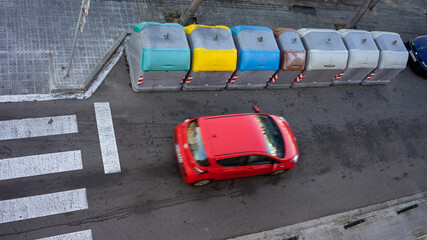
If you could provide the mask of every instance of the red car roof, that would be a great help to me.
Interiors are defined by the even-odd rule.
[[[202,117],[197,120],[200,127],[203,141],[206,153],[209,157],[217,157],[236,153],[255,152],[259,152],[266,153],[266,145],[260,124],[254,114],[237,114],[235,115],[229,115],[206,117]]]

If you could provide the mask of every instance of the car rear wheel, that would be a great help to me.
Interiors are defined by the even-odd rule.
[[[207,180],[203,180],[196,182],[192,183],[193,186],[198,187],[203,186],[208,184],[213,180],[205,179]]]
[[[278,170],[270,173],[271,176],[273,176],[281,174],[288,170],[289,169],[280,169],[282,170]]]

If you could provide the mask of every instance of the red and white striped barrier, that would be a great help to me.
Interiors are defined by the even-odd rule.
[[[279,74],[275,74],[270,80],[273,84],[277,79],[279,76]]]
[[[331,81],[338,80],[344,75],[344,72],[342,72],[340,73],[335,76],[334,77]]]
[[[230,83],[233,84],[234,84],[238,77],[238,75],[234,75],[231,79]]]
[[[373,72],[372,73],[368,75],[367,80],[370,80],[374,75],[375,77],[375,74],[377,73]]]
[[[193,78],[191,75],[189,75],[187,80],[186,83],[187,85],[190,84]]]
[[[299,74],[295,80],[297,82],[301,82],[304,78],[306,75],[304,73],[300,73],[302,74]]]
[[[143,80],[143,76],[140,76],[138,80],[137,85],[140,86],[141,85]]]
[[[182,80],[181,80],[180,84],[183,84],[186,76],[183,76]]]

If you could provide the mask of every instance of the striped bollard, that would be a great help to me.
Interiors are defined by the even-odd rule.
[[[234,84],[238,77],[238,75],[234,75],[231,79],[230,83],[233,84]]]
[[[141,85],[143,80],[143,76],[140,76],[138,80],[137,85],[140,86]]]
[[[299,74],[295,80],[296,82],[300,82],[304,79],[305,75],[306,74],[302,73],[300,75]]]
[[[187,78],[186,84],[189,85],[191,82],[193,77],[190,75],[189,74],[188,80]]]
[[[275,82],[279,76],[279,74],[275,74],[270,80],[272,83],[276,83]]]
[[[334,77],[331,81],[338,80],[344,75],[344,72],[342,72],[340,73],[335,76]]]
[[[375,74],[377,73],[373,72],[372,73],[368,75],[367,80],[370,80],[374,75],[375,77]]]

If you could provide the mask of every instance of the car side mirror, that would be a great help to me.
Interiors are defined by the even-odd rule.
[[[256,106],[254,106],[256,105],[252,106],[254,112],[256,113],[260,113],[260,109]]]

